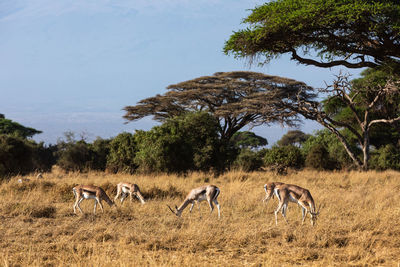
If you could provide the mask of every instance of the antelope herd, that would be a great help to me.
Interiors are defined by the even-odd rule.
[[[301,209],[302,213],[302,225],[308,213],[310,214],[311,225],[314,225],[319,214],[320,206],[317,212],[314,200],[309,190],[296,185],[282,183],[280,182],[271,182],[264,185],[266,195],[263,201],[266,205],[270,199],[276,196],[278,200],[278,205],[274,213],[276,226],[278,223],[278,214],[280,210],[286,223],[288,223],[286,216],[287,207],[289,202],[297,203]],[[111,208],[114,205],[116,200],[120,197],[121,205],[128,194],[132,203],[132,195],[138,198],[142,204],[146,204],[144,198],[140,190],[138,185],[126,182],[122,182],[117,185],[117,193],[113,200],[110,199],[104,190],[100,187],[92,185],[80,185],[76,186],[72,189],[75,197],[75,202],[73,208],[75,215],[77,207],[82,214],[83,212],[79,204],[85,199],[94,199],[94,215],[96,212],[96,208],[98,203],[103,213],[102,200],[106,201]],[[210,208],[210,214],[214,209],[214,203],[218,211],[218,218],[220,218],[220,206],[217,200],[221,190],[215,185],[205,185],[191,190],[188,194],[183,202],[179,207],[175,206],[175,210],[168,205],[167,206],[173,214],[180,217],[184,209],[191,203],[190,212],[191,212],[196,202],[200,212],[200,202],[206,200]]]

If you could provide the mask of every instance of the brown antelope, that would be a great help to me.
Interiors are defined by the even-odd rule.
[[[141,202],[143,204],[145,204],[145,202],[144,198],[141,193],[140,188],[135,184],[124,182],[120,182],[117,186],[117,194],[114,199],[115,202],[119,196],[122,195],[121,198],[121,205],[129,193],[130,198],[130,202],[132,202],[132,194],[136,196]]]
[[[220,206],[217,200],[218,197],[220,193],[220,189],[216,186],[212,185],[205,185],[207,186],[202,186],[191,190],[187,196],[186,197],[184,201],[179,207],[175,206],[175,211],[168,205],[167,205],[171,212],[175,214],[176,216],[180,217],[183,211],[187,206],[187,205],[191,204],[190,211],[191,212],[196,201],[200,212],[200,202],[206,200],[207,200],[208,203],[210,208],[210,213],[212,213],[214,209],[213,203],[215,204],[218,210],[218,218],[220,218]]]
[[[289,201],[296,203],[301,207],[302,211],[302,224],[304,223],[307,213],[309,213],[311,218],[311,225],[314,225],[316,221],[319,214],[320,206],[317,212],[315,203],[311,194],[307,189],[300,187],[300,186],[276,182],[274,183],[269,183],[263,186],[267,195],[264,200],[268,201],[272,196],[273,193],[278,198],[279,202],[278,206],[274,213],[275,213],[275,220],[277,226],[277,215],[280,210],[286,222],[288,222],[286,218],[286,214],[287,208]]]
[[[108,196],[104,190],[100,187],[92,185],[80,185],[76,186],[72,189],[75,197],[75,202],[73,206],[74,212],[76,215],[76,208],[77,206],[81,213],[83,213],[82,209],[80,207],[80,203],[85,199],[93,199],[95,200],[94,205],[94,215],[96,212],[97,203],[98,203],[103,213],[104,211],[103,206],[101,202],[103,200],[105,200],[109,205],[111,208],[114,204],[114,203]]]

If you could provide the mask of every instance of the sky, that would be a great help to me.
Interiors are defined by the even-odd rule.
[[[145,98],[165,93],[168,85],[223,71],[256,71],[271,75],[277,75],[302,81],[314,87],[322,87],[333,80],[335,75],[341,71],[357,77],[360,71],[341,68],[325,69],[299,65],[285,55],[262,67],[251,65],[245,60],[226,55],[222,52],[224,44],[233,31],[247,27],[240,22],[250,13],[252,8],[265,2],[253,0],[74,0],[0,0],[0,112],[10,119],[26,126],[41,130],[42,134],[34,136],[34,140],[54,144],[69,131],[90,141],[97,137],[106,138],[114,137],[120,133],[147,130],[158,124],[149,117],[135,122],[128,122],[122,118],[124,106],[133,105]],[[276,142],[290,129],[275,125],[252,128],[257,134],[267,139],[270,145]],[[310,134],[320,127],[315,122],[305,121],[299,129]]]

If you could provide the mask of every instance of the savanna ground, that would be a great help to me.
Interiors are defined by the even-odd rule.
[[[97,173],[81,174],[63,174],[59,172],[46,173],[43,179],[37,181],[31,174],[32,181],[17,184],[18,177],[0,184],[0,266],[51,266],[55,265],[80,266],[214,266],[289,266],[296,265],[319,266],[367,265],[374,266],[398,266],[400,259],[400,172],[340,172],[336,173],[304,171],[281,177],[267,172],[244,173],[240,172],[230,172],[218,177],[197,173],[189,174],[185,178],[172,175],[146,176]],[[308,216],[305,224],[301,226],[301,210],[291,202],[288,212],[289,225],[279,216],[278,226],[275,225],[273,211],[277,203],[276,197],[265,206],[261,202],[264,196],[263,184],[270,181],[279,181],[301,185],[310,190],[317,204],[324,203],[316,226],[312,228]],[[148,200],[144,206],[136,199],[132,204],[128,200],[121,206],[111,208],[103,201],[105,212],[93,215],[93,200],[84,200],[81,205],[86,214],[74,216],[72,208],[73,200],[72,187],[78,183],[101,185],[113,199],[116,192],[115,185],[122,180],[137,183]],[[208,183],[218,185],[221,190],[219,199],[223,216],[218,221],[216,209],[210,216],[208,204],[201,202],[201,218],[196,206],[190,215],[188,207],[181,218],[174,216],[165,205],[180,204],[190,189]]]

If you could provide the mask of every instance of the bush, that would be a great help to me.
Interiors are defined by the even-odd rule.
[[[92,161],[90,165],[92,170],[98,170],[103,171],[106,169],[107,163],[107,159],[108,155],[110,152],[110,143],[111,141],[107,139],[103,139],[98,137],[91,145],[90,148],[92,151],[93,157],[91,161]]]
[[[253,151],[248,149],[243,149],[232,164],[233,168],[242,170],[246,172],[255,171],[260,169],[263,165],[263,161],[262,154]]]
[[[59,158],[56,164],[66,171],[81,171],[79,172],[88,171],[91,169],[92,160],[93,156],[93,152],[85,141],[82,140],[77,142],[62,143],[58,145],[62,148],[59,151]]]
[[[389,145],[383,146],[378,150],[371,153],[370,166],[371,169],[384,170],[391,169],[396,170],[400,170],[400,151],[394,146],[390,144]]]
[[[287,168],[294,168],[298,169],[304,166],[304,159],[299,148],[291,145],[286,146],[281,147],[275,146],[270,149],[265,150],[264,162],[267,167],[278,168],[278,169]]]
[[[330,158],[329,152],[328,151],[326,147],[320,144],[315,144],[310,150],[306,157],[305,164],[305,166],[319,170],[331,170],[335,168],[335,164],[334,163]]]
[[[327,130],[316,131],[318,132],[313,136],[309,137],[303,144],[301,149],[302,153],[305,158],[315,146],[320,145],[324,147],[328,151],[330,161],[329,165],[333,168],[345,168],[350,167],[353,163],[342,144],[340,143],[335,135]],[[357,151],[356,147],[352,147],[354,151]]]
[[[15,137],[7,135],[2,134],[0,137],[0,177],[4,177],[3,178],[18,174],[24,175],[34,170],[34,165],[32,159],[34,148],[34,143],[20,137]]]
[[[137,144],[134,135],[126,132],[125,132],[118,135],[112,139],[109,145],[109,153],[107,157],[107,170],[115,173],[118,172],[123,172],[132,174],[136,170],[138,166],[135,162],[135,158],[137,150]]]
[[[223,161],[223,157],[219,157],[221,150],[218,133],[218,122],[213,116],[205,112],[198,112],[194,113],[189,113],[167,120],[163,125],[154,127],[149,132],[140,131],[136,131],[135,138],[138,148],[135,159],[141,171],[150,172],[182,172],[194,170],[206,171],[211,168],[221,166]]]
[[[49,145],[47,146],[42,142],[39,143],[34,146],[33,157],[33,162],[35,170],[38,170],[42,172],[50,171],[53,165],[56,164],[57,160],[57,149],[58,151],[57,145]]]

